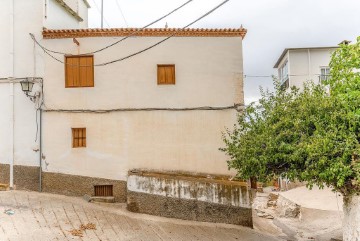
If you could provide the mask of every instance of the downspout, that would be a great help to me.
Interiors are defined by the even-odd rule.
[[[10,22],[9,26],[10,31],[9,35],[10,39],[10,47],[9,58],[10,62],[9,71],[9,94],[10,102],[9,100],[10,106],[10,159],[10,188],[13,189],[14,183],[13,169],[14,167],[14,1],[12,0],[8,0],[11,2],[10,5]]]
[[[42,155],[43,157],[42,152],[42,99],[41,102],[39,109],[39,164],[40,168],[39,173],[39,192],[42,192]],[[41,80],[41,97],[39,98],[43,98],[43,80]]]

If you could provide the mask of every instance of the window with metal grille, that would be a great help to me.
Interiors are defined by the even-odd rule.
[[[86,147],[86,128],[72,128],[72,146],[73,148]]]
[[[74,55],[70,56],[65,56],[65,88],[84,87],[94,87],[94,60],[92,55],[86,55],[82,56],[78,55]]]
[[[328,67],[321,67],[320,70],[321,72],[320,77],[320,81],[325,81],[329,79],[330,79],[330,68]]]
[[[113,185],[95,185],[94,188],[94,192],[95,196],[101,196],[105,197],[109,196],[113,196]]]
[[[175,85],[175,65],[171,64],[173,65],[158,65],[157,68],[158,68],[157,73],[157,81],[158,85]]]

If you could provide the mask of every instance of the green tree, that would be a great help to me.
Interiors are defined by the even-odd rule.
[[[245,108],[244,112],[238,116],[238,122],[232,130],[227,130],[222,137],[226,148],[221,148],[229,157],[228,164],[229,168],[235,169],[239,178],[247,179],[253,177],[264,182],[277,177],[286,177],[293,181],[297,180],[305,182],[310,189],[314,184],[320,187],[328,186],[344,195],[344,240],[360,240],[360,157],[360,95],[360,36],[357,43],[350,45],[342,44],[333,54],[330,65],[331,78],[323,85],[318,85],[307,83],[302,91],[292,87],[290,91],[282,91],[279,84],[275,81],[275,92],[263,91],[259,104],[252,104]]]

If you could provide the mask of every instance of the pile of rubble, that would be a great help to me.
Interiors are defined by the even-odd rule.
[[[253,204],[253,208],[256,212],[256,216],[269,219],[274,219],[275,216],[289,218],[297,218],[300,214],[300,206],[290,201],[276,193],[258,193],[256,198]]]

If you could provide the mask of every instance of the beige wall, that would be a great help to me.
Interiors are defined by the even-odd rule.
[[[201,111],[156,111],[114,112],[105,114],[45,112],[44,117],[44,153],[48,165],[46,171],[125,180],[128,170],[134,168],[142,168],[196,172],[228,174],[225,155],[217,149],[223,146],[220,133],[235,123],[237,111],[233,110]],[[125,61],[103,67],[95,67],[95,88],[64,88],[64,66],[46,57],[45,88],[46,107],[50,109],[90,109],[143,108],[175,108],[209,106],[216,107],[231,106],[235,103],[243,103],[242,76],[242,53],[241,38],[189,38],[175,38],[147,52]],[[130,39],[118,46],[95,55],[95,64],[120,58],[150,45],[163,38],[138,37]],[[46,40],[44,42],[48,48],[75,53],[82,53],[97,49],[115,41],[115,38],[79,38],[80,50],[72,43],[72,39]],[[176,86],[157,86],[157,64],[176,64]],[[76,149],[71,148],[71,127],[87,127],[87,147]]]
[[[44,153],[48,165],[45,171],[104,178],[119,180],[126,180],[128,170],[135,168],[162,170],[177,170],[191,172],[205,173],[228,174],[225,155],[217,149],[223,146],[221,139],[221,133],[226,126],[231,127],[235,120],[235,110],[225,110],[223,111],[199,111],[177,112],[158,111],[144,112],[119,112],[108,114],[90,114],[44,113]],[[87,127],[87,148],[72,148],[71,127]]]

